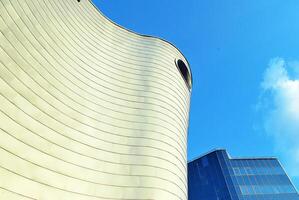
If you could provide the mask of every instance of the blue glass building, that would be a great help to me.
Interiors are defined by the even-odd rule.
[[[225,150],[215,150],[188,163],[188,190],[189,200],[299,200],[299,195],[280,163],[276,158],[231,158]]]

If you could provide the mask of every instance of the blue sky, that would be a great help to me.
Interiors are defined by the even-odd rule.
[[[114,0],[94,0],[95,4],[111,19],[121,25],[137,32],[161,37],[175,44],[184,54],[190,62],[193,74],[193,85],[188,147],[188,158],[191,159],[214,148],[226,148],[232,156],[275,156],[279,158],[299,189],[299,38],[299,11],[299,0],[243,0],[227,0],[223,1],[215,0],[128,0],[124,1]]]

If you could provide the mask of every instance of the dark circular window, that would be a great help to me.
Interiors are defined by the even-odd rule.
[[[176,65],[182,76],[185,81],[186,84],[189,89],[191,89],[192,85],[192,78],[187,66],[186,65],[181,59],[179,59],[176,61]]]

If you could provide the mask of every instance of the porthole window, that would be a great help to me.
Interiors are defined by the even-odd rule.
[[[192,84],[192,78],[189,70],[185,63],[185,62],[180,59],[179,59],[177,60],[176,61],[176,65],[179,71],[187,86],[189,90],[191,90]]]

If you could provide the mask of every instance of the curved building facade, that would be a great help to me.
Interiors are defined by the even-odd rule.
[[[58,200],[132,199],[187,200],[187,165],[186,150],[190,95],[192,85],[191,74],[188,63],[180,51],[170,44],[160,39],[136,34],[124,29],[105,18],[89,0],[0,0],[0,199],[13,200],[17,199]]]

